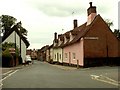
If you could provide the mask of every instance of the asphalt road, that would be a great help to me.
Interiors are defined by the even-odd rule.
[[[38,61],[35,61],[33,65],[26,66],[21,69],[16,70],[10,74],[2,81],[2,88],[118,88],[118,86],[116,82],[118,79],[118,68],[116,67],[96,67],[88,68],[82,69],[84,68],[76,69],[67,69],[69,70],[63,68],[57,67],[53,65],[46,63]],[[107,78],[105,77],[102,76],[107,76]]]

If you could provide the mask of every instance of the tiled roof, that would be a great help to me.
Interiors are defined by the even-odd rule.
[[[81,38],[85,36],[90,29],[94,24],[94,22],[95,24],[97,20],[101,18],[102,20],[102,18],[99,14],[94,18],[93,22],[89,25],[87,25],[87,22],[86,22],[78,27],[77,27],[74,29],[67,32],[62,35],[63,37],[64,35],[67,36],[68,40],[65,44],[63,43],[59,46],[57,46],[58,44],[55,46],[56,48],[61,47],[62,48],[71,44],[73,44],[80,40]],[[69,36],[70,37],[69,35],[71,35],[68,33],[72,32],[70,33],[76,37],[71,41],[70,40]],[[98,28],[97,26],[96,28]]]
[[[44,46],[39,50],[43,52],[46,51],[49,47],[49,45],[45,45],[47,46]]]
[[[87,22],[83,24],[79,27],[77,28],[79,32],[74,39],[70,42],[69,43],[68,45],[72,44],[78,41],[87,34],[87,33],[90,29],[93,24],[95,23],[96,19],[97,19],[101,16],[99,15],[97,15],[91,24],[86,26]]]
[[[67,43],[66,43],[60,46],[63,47],[64,47],[68,45],[76,42],[79,37],[79,34],[82,33],[86,26],[86,23],[82,24],[81,26],[77,27],[74,29],[68,32],[70,33],[71,32],[74,36],[75,34],[75,37],[72,41],[68,40]],[[70,42],[69,43],[69,41],[70,41]]]
[[[60,37],[61,42],[62,41],[64,41],[64,36],[62,34]]]
[[[14,26],[12,26],[14,27],[10,29],[2,38],[2,42],[14,31],[19,35],[22,40],[23,40],[27,47],[30,45],[26,37],[23,36],[18,29],[16,25]]]
[[[78,41],[87,34],[87,33],[90,29],[92,25],[96,22],[97,19],[101,17],[100,15],[97,15],[91,24],[86,26],[87,22],[75,29],[79,31],[79,32],[75,38],[70,42],[69,43],[68,45],[72,44]]]
[[[48,49],[52,48],[53,46],[53,44],[49,46]]]

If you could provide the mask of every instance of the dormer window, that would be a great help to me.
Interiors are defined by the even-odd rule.
[[[73,40],[75,36],[74,37],[70,31],[70,41],[72,41]]]
[[[79,32],[80,31],[76,31],[72,30],[70,33],[70,41],[72,41]]]
[[[58,45],[59,47],[64,40],[64,38],[62,34],[60,35],[58,35]]]
[[[70,38],[69,32],[68,32],[64,34],[64,45]]]

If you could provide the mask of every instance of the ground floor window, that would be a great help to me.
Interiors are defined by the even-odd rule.
[[[76,59],[76,55],[77,54],[73,53],[73,59]]]
[[[65,57],[67,60],[67,53],[65,53]]]
[[[55,60],[56,58],[56,53],[55,55]]]

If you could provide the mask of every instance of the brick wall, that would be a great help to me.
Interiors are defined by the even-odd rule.
[[[108,57],[106,56],[111,57],[118,57],[118,41],[112,33],[104,22],[102,18],[100,16],[94,21],[93,25],[85,36],[86,37],[98,37],[98,39],[85,39],[84,42],[84,52],[85,58],[97,58]]]

